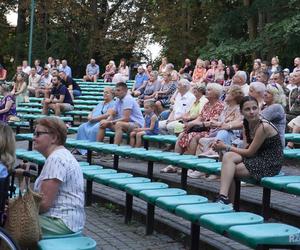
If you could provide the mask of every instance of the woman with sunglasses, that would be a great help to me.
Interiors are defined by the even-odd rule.
[[[48,235],[52,235],[71,234],[82,230],[85,222],[84,201],[84,190],[83,175],[80,166],[74,157],[64,146],[67,135],[67,128],[63,121],[56,117],[46,117],[38,120],[34,133],[33,142],[34,149],[41,153],[46,159],[44,166],[34,185],[34,190],[42,194],[42,200],[40,206],[40,224],[42,229],[42,233]]]

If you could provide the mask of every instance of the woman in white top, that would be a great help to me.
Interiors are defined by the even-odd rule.
[[[113,82],[122,82],[126,83],[126,82],[129,78],[129,69],[127,65],[126,64],[126,60],[127,59],[123,58],[121,60],[120,58],[120,63],[118,69],[118,73],[114,75],[113,80]]]
[[[40,205],[40,223],[43,234],[52,235],[70,234],[82,230],[85,222],[84,201],[84,188],[83,175],[80,166],[72,154],[63,146],[66,140],[67,134],[67,129],[64,123],[59,118],[53,117],[46,117],[37,121],[37,125],[35,129],[33,140],[34,144],[34,149],[46,157],[46,161],[40,175],[37,179],[34,186],[35,191],[42,193],[42,201]]]

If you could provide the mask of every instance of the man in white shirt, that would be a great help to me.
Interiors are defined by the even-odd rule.
[[[169,116],[167,120],[161,121],[160,120],[159,125],[160,133],[163,134],[174,134],[174,130],[175,126],[179,123],[184,115],[185,114],[189,111],[196,98],[195,97],[189,90],[190,90],[190,83],[189,81],[185,79],[181,79],[178,83],[177,87],[178,91],[177,95],[176,95],[174,104],[173,109]]]
[[[29,75],[31,70],[30,66],[28,66],[28,61],[27,60],[23,60],[22,65],[22,71],[28,75]]]
[[[249,85],[247,83],[247,75],[245,71],[239,71],[241,70],[237,71],[235,75],[233,76],[232,83],[240,86],[245,96],[248,96],[249,92]]]
[[[36,89],[37,91],[40,85],[41,76],[36,73],[36,71],[35,67],[32,67],[30,72],[28,84],[28,89],[30,96],[36,96]]]

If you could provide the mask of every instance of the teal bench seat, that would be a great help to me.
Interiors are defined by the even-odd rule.
[[[161,197],[156,200],[155,205],[159,207],[172,213],[174,213],[177,206],[181,205],[194,204],[199,204],[208,202],[208,199],[205,197],[197,195],[183,195],[181,196]]]
[[[271,189],[279,190],[280,191],[284,191],[287,185],[293,183],[300,183],[300,176],[280,176],[278,177],[266,177],[262,178],[261,182],[261,186]]]
[[[239,242],[253,248],[264,245],[271,246],[273,245],[278,246],[282,245],[284,249],[286,245],[287,246],[296,245],[300,246],[300,229],[289,225],[278,223],[265,223],[263,224],[245,225],[237,226],[233,226],[229,228],[228,233],[230,237]]]
[[[109,181],[113,179],[128,178],[132,178],[133,176],[132,174],[124,173],[111,173],[113,174],[109,174],[97,175],[93,176],[93,180],[97,183],[101,184],[108,185]]]
[[[260,216],[252,213],[246,212],[236,212],[234,213],[209,214],[205,215],[204,215],[199,218],[199,221],[200,225],[210,230],[220,234],[224,235],[225,233],[231,226],[242,225],[258,224],[263,223],[264,219]]]
[[[96,246],[97,246],[96,242],[92,238],[86,237],[70,237],[68,238],[48,239],[42,240],[38,242],[38,249],[43,250],[51,250],[55,249],[60,250],[96,250]]]
[[[293,184],[288,184],[286,187],[286,191],[291,194],[300,195],[300,183],[291,183]]]
[[[179,216],[184,218],[193,223],[197,223],[199,220],[200,216],[207,214],[208,214],[229,213],[234,211],[232,206],[218,203],[206,203],[202,204],[183,205],[179,205],[175,210],[175,214]]]
[[[126,186],[130,184],[138,184],[149,183],[152,181],[148,178],[140,177],[134,177],[130,178],[126,178],[114,179],[110,179],[108,182],[108,186],[124,191]]]

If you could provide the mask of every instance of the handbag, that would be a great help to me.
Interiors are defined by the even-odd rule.
[[[208,131],[209,129],[209,127],[205,127],[200,125],[196,125],[192,126],[192,127],[188,129],[187,133],[196,132],[201,132]]]
[[[42,235],[41,228],[39,222],[39,206],[42,199],[41,194],[35,192],[30,188],[29,183],[29,178],[25,176],[26,189],[24,194],[20,191],[24,189],[20,187],[19,196],[15,198],[9,199],[7,219],[5,224],[5,228],[10,234],[15,241],[19,244],[21,248],[35,247],[40,239]]]

